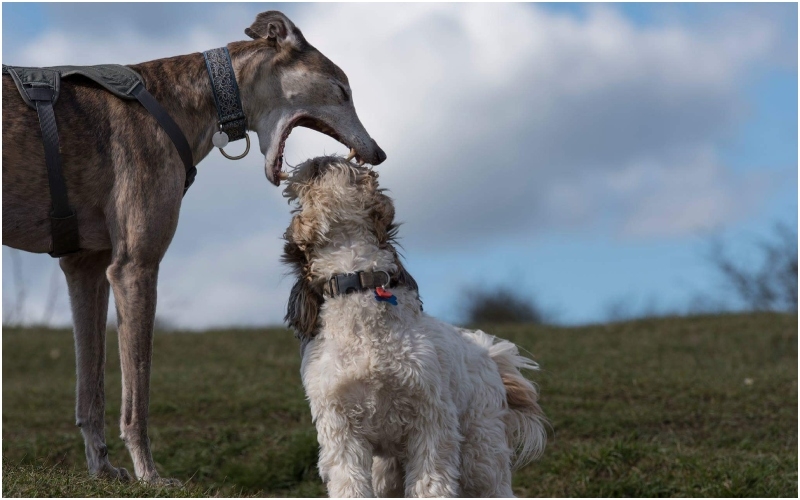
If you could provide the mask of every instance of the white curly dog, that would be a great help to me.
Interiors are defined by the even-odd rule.
[[[302,377],[320,443],[319,470],[331,497],[455,497],[512,496],[511,470],[541,455],[546,441],[545,419],[537,402],[537,388],[520,374],[520,369],[537,369],[536,363],[520,355],[514,344],[477,331],[466,331],[423,314],[415,280],[404,270],[395,248],[396,228],[392,201],[378,186],[376,172],[338,157],[320,157],[296,167],[283,194],[297,205],[285,238],[284,261],[292,266],[297,279],[292,290],[286,319],[302,340]]]

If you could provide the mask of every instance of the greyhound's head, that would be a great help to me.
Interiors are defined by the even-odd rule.
[[[255,106],[251,106],[250,126],[257,132],[261,150],[265,157],[265,170],[268,178],[275,186],[287,175],[282,172],[284,146],[291,131],[296,126],[307,127],[325,134],[347,146],[358,161],[375,165],[382,163],[386,158],[386,154],[369,135],[357,116],[347,77],[343,71],[307,42],[298,28],[281,12],[270,11],[259,14],[245,33],[255,40],[259,53],[266,56],[258,58],[254,81],[250,90]]]

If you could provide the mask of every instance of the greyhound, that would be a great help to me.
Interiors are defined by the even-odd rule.
[[[80,80],[64,80],[56,110],[60,138],[63,169],[70,198],[79,220],[81,251],[59,259],[67,281],[73,318],[77,369],[76,420],[84,439],[90,475],[131,480],[125,468],[115,468],[109,461],[104,428],[105,393],[104,384],[106,322],[110,285],[115,294],[122,377],[121,436],[132,458],[136,478],[153,484],[180,484],[174,480],[160,478],[152,458],[147,430],[153,333],[159,265],[176,230],[186,173],[176,148],[152,116],[136,102],[119,99],[94,84]],[[346,74],[305,40],[300,30],[279,11],[260,13],[245,33],[253,40],[233,42],[227,45],[250,129],[257,133],[268,180],[277,186],[286,175],[282,170],[284,144],[293,127],[302,126],[327,134],[351,149],[350,156],[364,163],[379,164],[387,157],[363,127],[356,113]],[[49,214],[51,207],[45,161],[37,117],[20,98],[12,80],[4,75],[2,101],[3,245],[39,254],[50,250]],[[210,152],[217,125],[217,114],[203,55],[194,53],[129,66],[141,75],[149,92],[161,103],[186,135],[196,164]]]

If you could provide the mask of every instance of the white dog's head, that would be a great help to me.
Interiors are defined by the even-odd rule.
[[[297,205],[292,222],[285,235],[285,239],[302,247],[315,247],[330,241],[337,228],[354,230],[358,228],[365,238],[373,239],[378,244],[384,244],[391,238],[396,230],[393,201],[378,186],[378,174],[372,169],[354,164],[339,157],[331,156],[311,159],[298,166],[289,178],[283,195]]]
[[[313,273],[311,267],[319,249],[335,244],[335,236],[345,231],[382,250],[389,250],[394,258],[390,287],[404,286],[417,291],[417,283],[404,268],[395,247],[398,226],[394,221],[395,212],[393,202],[378,185],[378,173],[367,167],[359,166],[340,157],[329,156],[311,159],[298,166],[289,178],[283,195],[295,206],[292,220],[284,235],[285,242],[283,261],[291,266],[297,279],[292,290],[285,319],[300,337],[313,337],[316,332],[319,308],[322,304],[324,279]]]

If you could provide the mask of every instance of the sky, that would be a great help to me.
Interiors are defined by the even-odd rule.
[[[560,324],[603,322],[614,308],[689,311],[704,297],[723,301],[729,296],[706,257],[711,238],[720,238],[740,262],[755,262],[758,239],[768,236],[777,222],[797,229],[798,101],[797,4],[192,4],[69,4],[3,3],[2,63],[20,65],[131,63],[206,50],[246,38],[243,32],[259,12],[277,8],[289,16],[310,42],[348,74],[356,108],[366,128],[389,156],[376,170],[395,201],[406,265],[418,282],[427,313],[459,322],[467,290],[509,286],[523,298],[535,299]],[[160,268],[158,318],[167,325],[194,329],[230,325],[251,326],[281,323],[292,281],[279,259],[290,210],[279,190],[267,182],[257,147],[243,161],[227,161],[215,150],[199,164],[197,180],[184,199],[178,229]],[[53,258],[3,248],[3,320],[68,324],[70,316],[65,282]],[[295,129],[287,142],[285,158],[292,165],[322,154],[346,154],[344,145],[307,129]]]

